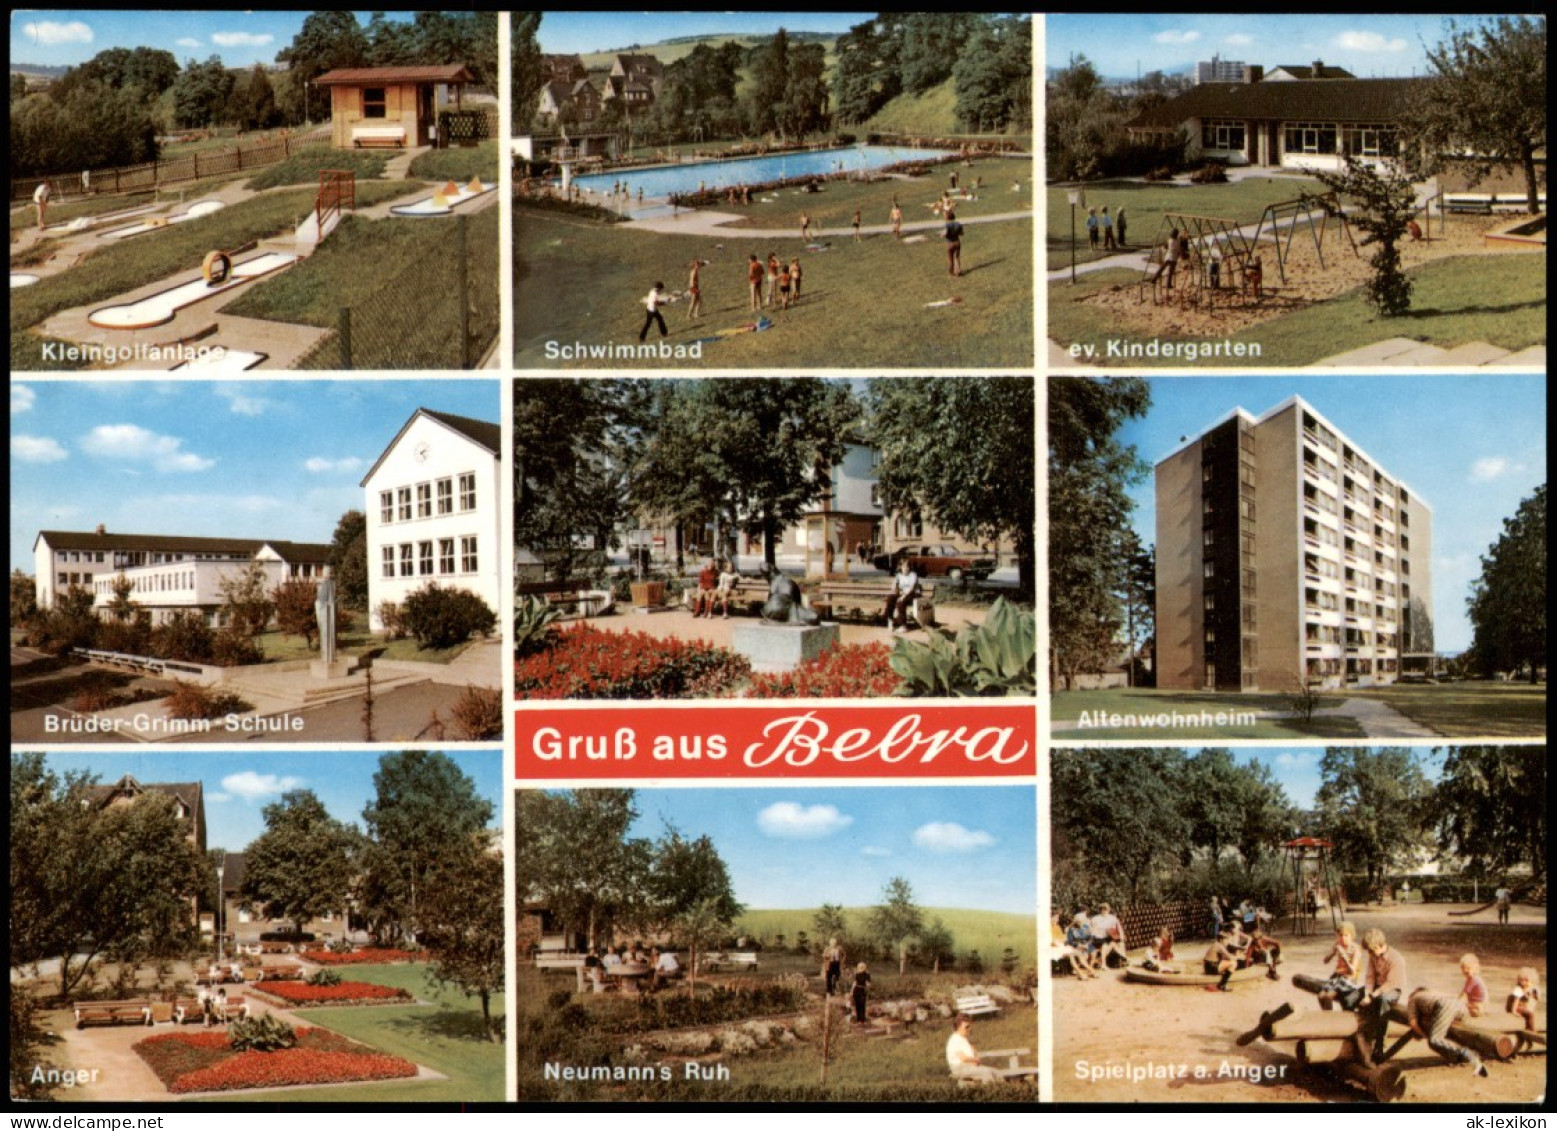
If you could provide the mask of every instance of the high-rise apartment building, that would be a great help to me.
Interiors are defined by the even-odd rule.
[[[1156,464],[1156,666],[1158,687],[1200,690],[1292,690],[1304,682],[1321,688],[1393,684],[1405,670],[1431,671],[1431,510],[1406,485],[1379,465],[1301,398],[1293,397],[1256,418],[1239,408]]]

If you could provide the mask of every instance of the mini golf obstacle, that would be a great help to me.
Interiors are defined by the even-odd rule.
[[[126,227],[113,229],[100,234],[98,238],[118,240],[144,234],[211,214],[222,209],[226,206],[224,202],[217,200],[199,201],[190,206],[184,212],[169,216],[152,218]]]
[[[468,184],[459,187],[451,180],[431,196],[408,205],[391,206],[390,212],[395,215],[411,217],[424,217],[448,215],[457,207],[494,190],[496,186],[485,186],[478,177],[474,177]]]
[[[289,266],[302,257],[289,253],[267,252],[241,262],[233,262],[231,252],[216,250],[207,254],[202,265],[202,277],[129,303],[100,308],[87,315],[89,323],[100,328],[123,330],[138,330],[168,323],[182,309],[244,283]]]
[[[40,276],[30,273],[24,273],[12,272],[10,275],[10,289],[16,289],[36,284],[40,280]]]
[[[269,355],[261,352],[228,349],[221,346],[219,354],[214,350],[172,367],[173,372],[195,372],[202,376],[238,373],[252,369],[268,359]]]
[[[128,209],[124,209],[95,216],[81,216],[66,222],[47,225],[43,231],[47,234],[65,234],[77,232],[104,224],[113,223],[155,211],[158,206],[154,204],[147,204]]]

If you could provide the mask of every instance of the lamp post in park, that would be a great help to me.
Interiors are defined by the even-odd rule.
[[[217,963],[224,960],[223,937],[223,916],[224,894],[223,881],[226,853],[222,852],[216,867],[216,874],[218,882],[216,916],[217,952]]]
[[[1085,193],[1084,188],[1079,187],[1069,190],[1068,197],[1070,206],[1071,250],[1071,285],[1076,285],[1076,261],[1077,249],[1076,226],[1076,211],[1078,207],[1085,207]]]

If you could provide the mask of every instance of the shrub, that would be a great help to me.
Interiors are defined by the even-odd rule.
[[[272,1013],[240,1019],[229,1026],[228,1035],[231,1048],[236,1051],[249,1051],[269,1052],[294,1047],[297,1042],[297,1034],[294,1028]]]
[[[495,627],[496,616],[481,598],[467,590],[441,587],[430,581],[426,586],[408,595],[403,605],[402,612],[405,629],[416,639],[419,648],[447,648],[462,642],[475,633],[488,634]]]
[[[230,713],[236,714],[251,710],[252,706],[232,692],[218,692],[187,681],[176,680],[174,691],[165,698],[165,705],[171,718],[185,720],[215,719]]]
[[[1161,182],[1173,180],[1174,172],[1170,166],[1162,165],[1153,168],[1144,174],[1144,179],[1153,182]]]
[[[933,630],[925,643],[899,638],[890,666],[904,679],[898,695],[915,696],[1028,696],[1036,694],[1035,650],[1036,646],[1036,621],[1033,611],[1020,609],[1001,598],[994,603],[982,625],[965,625],[954,637],[943,630]]]
[[[902,682],[890,661],[892,650],[883,643],[864,645],[846,645],[834,648],[786,673],[772,675],[755,673],[745,694],[750,698],[861,698],[893,695]]]
[[[383,626],[382,630],[386,638],[390,640],[404,639],[408,634],[405,623],[402,610],[399,604],[387,600],[380,603],[375,610],[378,619]]]
[[[262,942],[302,943],[315,941],[316,936],[309,932],[283,931],[269,931],[261,933],[259,937]]]
[[[582,623],[560,633],[556,644],[551,650],[515,663],[515,696],[532,699],[669,699],[713,696],[750,673],[749,662],[742,657],[700,641],[662,640],[641,632],[607,633]]]
[[[452,708],[455,738],[464,741],[477,741],[500,737],[503,732],[503,702],[500,690],[469,686],[462,691]]]
[[[339,986],[343,980],[339,973],[330,969],[322,968],[312,972],[306,980],[306,984],[313,986]]]
[[[241,636],[234,632],[225,629],[215,634],[212,642],[211,659],[214,664],[225,667],[256,665],[264,662],[265,656],[263,648],[252,639]]]
[[[145,610],[138,610],[136,615],[130,620],[122,622],[112,621],[102,623],[97,635],[97,648],[133,655],[150,655],[152,631],[149,615]]]
[[[1226,183],[1228,179],[1225,165],[1218,162],[1208,162],[1195,170],[1190,174],[1189,179],[1193,184],[1215,184]]]
[[[514,619],[514,657],[518,659],[541,651],[550,645],[555,634],[555,626],[561,617],[561,612],[545,599],[537,596],[527,596],[516,603]],[[629,599],[624,595],[623,600]]]
[[[214,653],[215,635],[201,614],[193,611],[184,611],[176,614],[163,624],[153,629],[151,638],[153,654],[160,658],[200,664],[212,663]]]

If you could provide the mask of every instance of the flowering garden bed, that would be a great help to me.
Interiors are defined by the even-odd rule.
[[[410,994],[402,989],[363,982],[344,981],[334,985],[315,985],[304,982],[278,981],[263,981],[253,984],[253,990],[265,993],[297,1006],[378,1004],[413,1000]]]
[[[891,648],[884,644],[875,643],[863,645],[845,645],[830,649],[786,674],[755,674],[745,695],[750,698],[858,698],[890,696],[901,686],[902,679],[890,666]]]
[[[523,699],[658,699],[714,697],[750,673],[747,659],[699,640],[660,639],[643,632],[608,633],[582,623],[558,633],[555,646],[515,662],[515,695]]]
[[[415,952],[391,948],[375,948],[369,947],[346,953],[338,953],[327,951],[309,951],[301,956],[307,961],[327,966],[391,963],[423,960],[428,956],[423,952]]]
[[[147,1038],[133,1047],[172,1094],[398,1079],[417,1075],[415,1063],[377,1051],[325,1029],[299,1027],[296,1047],[267,1052],[232,1050],[227,1032],[178,1032]]]

